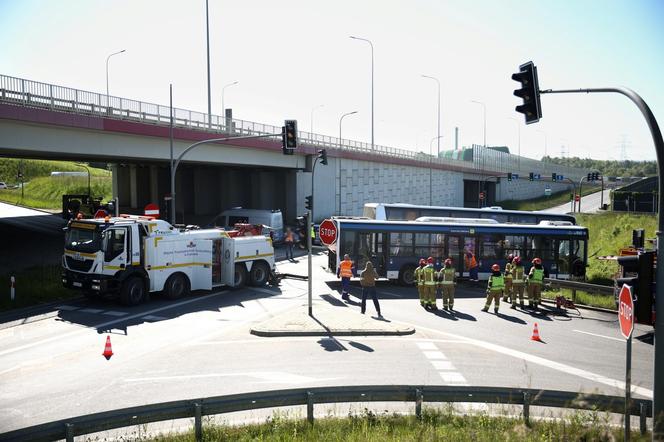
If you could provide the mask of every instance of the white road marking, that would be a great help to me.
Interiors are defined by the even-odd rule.
[[[461,384],[467,384],[466,380],[460,373],[456,372],[447,372],[441,371],[443,372],[439,372],[441,377],[442,378],[444,382],[448,383]]]
[[[417,346],[422,350],[437,350],[437,349],[436,345],[432,342],[417,342]]]
[[[396,323],[399,323],[434,333],[445,335],[457,339],[464,340],[468,343],[473,345],[530,362],[544,367],[549,368],[619,389],[625,390],[625,382],[613,379],[581,369],[537,356],[498,345],[462,336],[419,325],[415,325],[407,322],[392,320]],[[653,391],[644,387],[632,385],[631,389],[632,393],[638,394],[648,398],[652,399],[653,395]]]
[[[161,321],[169,319],[169,318],[161,316],[153,315],[145,315],[147,316],[143,316],[142,319],[150,321]]]
[[[105,315],[119,317],[128,315],[128,312],[114,311],[105,311],[101,313]]]
[[[439,351],[423,351],[424,355],[429,359],[431,359],[446,360],[447,359],[443,353]]]
[[[436,370],[455,370],[455,368],[451,362],[450,361],[442,360],[434,360],[430,361]]]
[[[176,303],[172,303],[164,306],[132,315],[89,326],[89,329],[98,329],[106,327],[116,323],[142,317],[148,314],[170,309],[191,303],[205,300],[218,295],[225,294],[228,290],[224,290],[222,291],[199,297],[184,300]],[[44,339],[20,346],[8,349],[0,352],[0,356],[1,356],[37,346],[42,345],[48,342],[59,340],[78,334],[85,333],[87,329],[78,329],[71,332],[53,336]]]
[[[60,310],[69,311],[77,310],[81,307],[75,306],[66,305],[62,305],[57,307],[57,310]]]
[[[580,330],[572,330],[575,332],[581,333],[593,336],[617,341],[621,342],[625,342],[625,340],[623,339],[612,337],[602,335],[589,332]]]
[[[100,313],[104,310],[100,309],[86,308],[87,309],[83,309],[79,310],[80,312],[87,313],[95,314]]]

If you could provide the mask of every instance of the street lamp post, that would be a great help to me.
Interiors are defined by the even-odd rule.
[[[316,106],[311,109],[310,118],[310,132],[312,137],[312,141],[313,141],[314,127],[314,111],[320,108],[324,107],[324,104],[321,104]]]
[[[437,78],[430,76],[426,75],[422,75],[422,77],[436,81],[438,88],[437,116],[437,135],[438,143],[437,154],[438,158],[440,154],[440,140],[441,136],[440,134],[441,112],[441,95],[440,82]]]
[[[482,170],[481,174],[484,176],[485,167],[486,147],[486,107],[485,103],[475,100],[471,100],[472,103],[480,104],[483,108],[483,140],[482,163]],[[478,193],[478,207],[481,207],[481,200],[479,197],[482,189],[480,184],[480,189]]]
[[[113,53],[107,56],[106,63],[106,83],[107,95],[106,93],[107,99],[107,108],[109,105],[109,61],[112,56],[120,54],[125,52],[126,51],[124,48],[123,50]]]
[[[353,39],[367,42],[371,48],[371,144],[372,152],[375,148],[374,139],[374,49],[373,45],[371,41],[367,39],[353,36],[349,38]]]
[[[89,167],[83,164],[77,163],[74,164],[79,167],[85,168],[87,172],[88,184],[88,197],[91,197],[91,176]]]
[[[231,86],[236,85],[240,82],[238,81],[234,81],[222,87],[222,114],[225,115],[225,103],[224,98],[225,90],[226,88]]]
[[[339,190],[338,205],[337,210],[337,214],[341,215],[341,178],[340,174],[341,168],[341,158],[338,156],[336,160],[337,164],[337,174]],[[342,114],[339,120],[339,146],[340,150],[343,146],[342,137],[342,122],[345,117],[351,115],[358,113],[358,111],[354,111]]]

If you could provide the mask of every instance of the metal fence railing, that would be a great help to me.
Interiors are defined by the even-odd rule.
[[[170,107],[167,106],[75,89],[0,74],[0,102],[29,107],[45,108],[56,111],[93,115],[109,118],[138,121],[144,123],[165,125],[169,124]],[[327,148],[344,152],[359,152],[381,158],[394,158],[413,161],[425,167],[431,166],[456,170],[489,174],[504,173],[508,171],[526,173],[530,171],[540,173],[544,176],[557,172],[576,180],[586,174],[586,170],[554,165],[478,146],[473,147],[473,161],[449,158],[441,158],[409,150],[379,145],[372,146],[368,143],[336,138],[330,136],[301,131],[298,135],[301,143],[316,148]],[[174,108],[174,126],[233,136],[280,133],[282,127],[237,119],[178,108]],[[280,135],[276,135],[272,140],[280,141]]]
[[[624,397],[561,391],[495,387],[444,386],[375,385],[371,386],[339,386],[266,391],[161,403],[121,409],[86,415],[42,424],[0,434],[0,441],[35,441],[65,439],[72,442],[75,436],[154,422],[193,417],[196,440],[202,440],[202,416],[257,409],[307,405],[307,421],[314,422],[314,404],[366,402],[414,402],[416,416],[422,417],[422,403],[477,403],[515,405],[522,406],[524,422],[528,425],[531,406],[552,407],[620,413],[625,411]],[[640,431],[646,433],[646,418],[652,416],[652,401],[644,399],[631,399],[629,411],[631,415],[640,417]]]

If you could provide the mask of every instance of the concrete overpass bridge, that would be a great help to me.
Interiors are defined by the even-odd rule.
[[[480,181],[487,180],[489,202],[511,199],[523,199],[543,194],[545,184],[555,192],[568,186],[560,183],[529,182],[526,177],[530,171],[549,177],[554,171],[578,181],[587,171],[559,166],[475,146],[470,161],[437,158],[403,149],[377,145],[374,149],[366,143],[300,131],[301,146],[293,156],[282,155],[280,136],[203,145],[189,152],[177,172],[178,221],[202,223],[227,207],[280,208],[287,222],[304,211],[304,197],[311,192],[311,159],[320,148],[327,148],[329,160],[328,167],[317,167],[315,189],[315,219],[335,214],[360,214],[364,202],[408,202],[418,204],[477,206]],[[108,162],[113,165],[113,191],[124,211],[138,211],[150,201],[164,206],[163,197],[170,192],[169,169],[170,147],[170,107],[166,106],[0,75],[0,155],[31,158],[50,158]],[[212,138],[281,133],[281,127],[213,115],[174,107],[173,137],[176,156],[194,142]],[[508,172],[519,173],[522,180],[509,182],[494,177],[504,176]],[[433,190],[430,202],[428,189],[430,184]]]

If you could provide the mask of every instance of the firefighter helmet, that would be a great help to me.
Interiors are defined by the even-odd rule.
[[[426,263],[425,259],[421,258],[419,261],[419,265],[426,265]]]
[[[514,255],[513,254],[509,254],[507,257],[507,261],[510,262],[512,262],[514,258]]]
[[[518,266],[519,265],[521,264],[521,258],[519,256],[515,256],[513,259],[513,263]]]
[[[428,257],[427,261],[429,264],[433,264],[434,262],[434,261],[433,257]]]
[[[491,268],[491,270],[495,272],[500,271],[500,265],[498,264],[493,264]]]
[[[542,260],[540,258],[536,257],[532,260],[532,262],[534,265],[538,265],[542,264]]]

